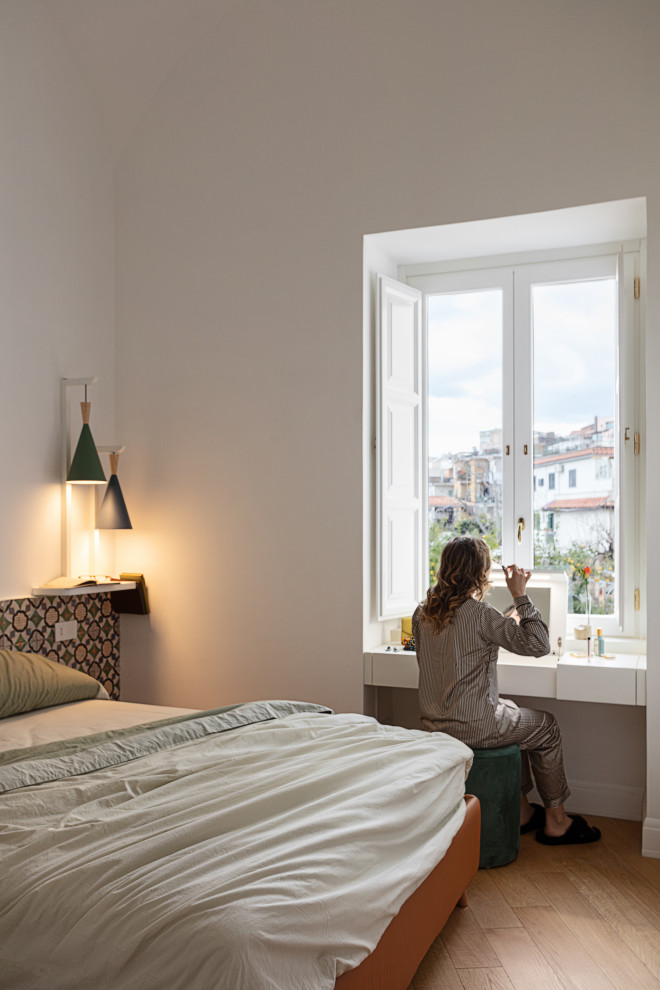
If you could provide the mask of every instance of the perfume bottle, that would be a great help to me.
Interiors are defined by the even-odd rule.
[[[602,633],[602,628],[597,628],[596,633],[595,643],[595,647],[594,651],[596,656],[603,656],[605,652],[604,639]]]

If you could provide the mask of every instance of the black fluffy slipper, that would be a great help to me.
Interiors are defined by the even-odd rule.
[[[585,819],[579,815],[575,814],[568,814],[572,821],[570,827],[563,835],[557,836],[549,836],[541,828],[536,835],[536,840],[543,844],[550,845],[583,844],[591,843],[599,840],[601,836],[600,830],[596,827],[589,826]]]
[[[528,822],[520,826],[520,835],[525,834],[529,832],[537,830],[544,827],[545,823],[545,811],[543,807],[538,804],[534,803],[532,805],[533,811],[532,815]]]

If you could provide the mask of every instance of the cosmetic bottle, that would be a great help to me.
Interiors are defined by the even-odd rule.
[[[605,652],[604,639],[602,633],[602,628],[597,628],[597,633],[595,641],[595,652],[594,650],[596,656],[602,656]]]

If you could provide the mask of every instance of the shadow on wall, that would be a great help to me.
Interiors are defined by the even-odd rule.
[[[163,658],[162,641],[157,627],[152,624],[152,615],[144,615],[122,614],[122,626],[125,636],[124,643],[128,644],[128,652],[125,651],[121,689],[121,700],[125,701],[156,704],[163,703]]]

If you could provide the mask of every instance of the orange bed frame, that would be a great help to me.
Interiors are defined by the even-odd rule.
[[[343,974],[335,981],[335,990],[406,990],[423,958],[456,906],[466,907],[467,903],[467,888],[478,868],[480,848],[480,807],[478,798],[466,794],[466,814],[463,824],[454,837],[445,856],[404,904],[390,923],[373,952],[354,969]]]

